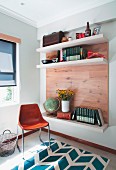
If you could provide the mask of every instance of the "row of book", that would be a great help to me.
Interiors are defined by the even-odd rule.
[[[101,110],[99,109],[90,109],[86,108],[76,107],[72,113],[71,112],[67,112],[65,113],[61,111],[58,111],[57,114],[57,118],[62,119],[73,120],[77,120],[75,121],[86,123],[95,125],[96,124],[100,126],[103,126],[104,124],[104,122]]]
[[[74,46],[76,47],[71,47],[63,49],[62,51],[62,55],[63,61],[66,61],[79,60],[87,58],[87,50],[79,46]]]
[[[95,125],[93,124],[98,124],[99,126],[103,126],[104,122],[102,114],[100,109],[91,109],[78,107],[76,108],[75,108],[72,114],[72,118],[70,119],[74,120],[78,120],[77,121],[91,124]]]

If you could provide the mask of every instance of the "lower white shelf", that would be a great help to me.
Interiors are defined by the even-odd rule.
[[[54,68],[68,66],[75,66],[90,65],[95,65],[104,64],[108,64],[107,60],[103,58],[95,58],[91,59],[86,59],[82,60],[70,61],[60,62],[54,63],[44,64],[36,65],[36,68]]]
[[[43,113],[43,117],[49,122],[50,121],[54,121],[56,123],[61,123],[61,121],[64,125],[65,126],[66,124],[66,127],[68,122],[68,125],[75,127],[79,127],[88,129],[89,130],[98,132],[102,133],[108,128],[108,124],[105,124],[102,126],[101,127],[97,125],[93,125],[79,122],[72,120],[58,119],[56,118],[58,117],[49,116],[51,115],[46,115],[46,113]]]

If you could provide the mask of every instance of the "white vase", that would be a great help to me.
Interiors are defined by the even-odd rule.
[[[62,100],[61,102],[62,112],[69,112],[70,110],[70,101],[66,101]]]

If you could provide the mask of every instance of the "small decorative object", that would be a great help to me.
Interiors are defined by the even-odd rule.
[[[76,33],[76,39],[79,39],[79,33]]]
[[[91,36],[91,30],[89,24],[89,22],[87,22],[87,24],[85,32],[85,37]]]
[[[88,51],[87,58],[87,59],[96,58],[106,58],[104,55],[97,52]]]
[[[67,42],[68,40],[68,38],[66,37],[62,37],[61,43],[62,42]]]
[[[56,92],[58,93],[58,96],[61,100],[62,112],[69,112],[70,110],[70,100],[74,94],[74,91],[70,90],[66,89],[68,90],[59,90],[59,88]]]
[[[43,64],[48,64],[54,62],[51,60],[46,59],[41,61]]]
[[[49,113],[56,113],[60,106],[60,102],[58,98],[48,98],[43,105],[44,105],[45,110]]]
[[[54,58],[52,59],[53,63],[58,62],[58,58]]]
[[[72,39],[72,37],[68,37],[68,41],[71,41]]]
[[[76,33],[76,39],[84,38],[85,37],[85,33]]]
[[[93,34],[91,35],[98,35],[100,32],[101,26],[98,26],[93,29]]]

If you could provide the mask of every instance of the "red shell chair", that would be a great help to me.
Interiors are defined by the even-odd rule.
[[[26,105],[21,105],[20,109],[19,116],[18,124],[22,130],[22,147],[23,159],[24,157],[24,130],[38,130],[36,129],[40,130],[40,132],[39,137],[41,142],[44,143],[41,138],[41,128],[46,127],[48,126],[48,130],[49,144],[49,149],[50,147],[50,128],[49,123],[45,120],[44,119],[42,116],[41,112],[38,105],[36,104],[24,104]]]

